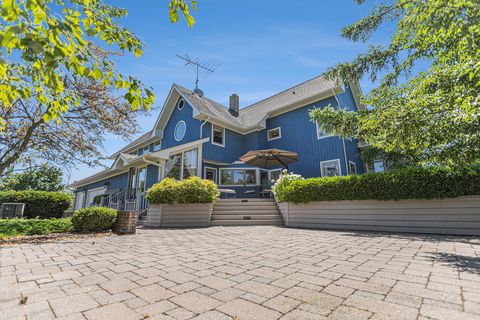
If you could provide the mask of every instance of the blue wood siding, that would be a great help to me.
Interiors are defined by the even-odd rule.
[[[106,182],[107,191],[108,190],[122,189],[126,187],[128,182],[128,172],[126,172],[118,175],[107,178],[81,187],[77,188],[76,192],[82,191],[86,191],[97,188],[105,186]]]
[[[200,139],[200,133],[201,121],[197,119],[193,118],[193,108],[185,101],[185,106],[179,111],[176,105],[168,121],[164,130],[164,134],[162,142],[162,149],[166,149],[172,147],[190,142],[195,141]],[[186,125],[186,132],[184,138],[180,141],[176,141],[174,137],[174,131],[177,124],[181,120],[185,121]]]
[[[147,168],[146,187],[147,189],[154,185],[154,184],[158,182],[158,174],[159,170],[158,166],[152,165],[148,165]]]

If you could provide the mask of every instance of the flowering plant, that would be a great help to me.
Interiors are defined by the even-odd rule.
[[[292,172],[289,173],[287,169],[284,169],[277,180],[275,181],[271,181],[274,183],[272,187],[272,191],[277,199],[278,201],[282,202],[283,196],[285,190],[293,181],[304,180],[304,179],[301,175],[297,174],[295,174]]]

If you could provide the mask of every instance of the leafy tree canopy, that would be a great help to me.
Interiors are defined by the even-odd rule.
[[[20,173],[10,173],[0,180],[0,191],[11,190],[19,191],[24,190],[58,191],[64,190],[65,187],[62,180],[63,176],[62,169],[44,164],[35,168],[30,168]]]
[[[367,42],[373,33],[385,23],[392,23],[396,28],[388,45],[370,45],[368,51],[357,56],[353,61],[339,64],[328,71],[327,76],[331,79],[357,79],[368,76],[373,82],[382,75],[378,85],[364,99],[364,103],[372,107],[367,110],[352,112],[342,106],[338,109],[331,107],[312,110],[310,114],[312,121],[318,121],[324,131],[343,136],[364,139],[374,147],[406,156],[419,164],[433,163],[451,166],[473,163],[480,158],[480,3],[476,0],[396,0],[379,3],[370,14],[356,23],[343,29],[342,35],[350,40]],[[415,73],[415,66],[420,63],[428,65],[425,71]],[[356,0],[359,5],[365,0]]]
[[[142,43],[134,34],[119,24],[119,20],[127,15],[127,11],[107,4],[100,0],[2,0],[0,6],[0,42],[2,49],[0,53],[0,108],[15,108],[18,100],[31,100],[48,107],[42,116],[46,122],[55,119],[73,105],[79,105],[81,97],[73,92],[64,89],[67,81],[73,82],[79,79],[95,79],[107,87],[113,86],[118,91],[123,93],[124,97],[133,109],[150,107],[153,103],[154,97],[151,89],[146,87],[136,78],[123,75],[115,69],[112,61],[99,54],[96,47],[104,45],[123,52],[130,52],[139,57],[143,51]],[[196,9],[196,0],[170,0],[169,14],[172,22],[178,21],[179,11],[183,14],[189,26],[193,26],[194,20],[190,13],[190,8]],[[4,128],[5,120],[0,117],[0,132]]]

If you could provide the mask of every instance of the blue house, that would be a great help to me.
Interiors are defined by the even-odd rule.
[[[353,110],[365,108],[360,103],[360,88],[357,82],[346,82],[339,84],[319,76],[244,108],[239,109],[239,97],[235,94],[231,95],[228,108],[204,96],[200,90],[191,91],[176,84],[171,89],[153,128],[111,156],[113,162],[110,168],[71,184],[76,192],[75,209],[92,205],[99,195],[110,195],[108,200],[122,207],[129,206],[141,211],[146,207],[145,192],[154,184],[166,177],[182,179],[192,176],[198,176],[215,181],[221,188],[235,191],[238,198],[245,197],[245,192],[255,197],[280,174],[282,168],[266,169],[247,166],[238,159],[248,151],[275,148],[298,153],[299,161],[290,165],[289,170],[307,177],[314,177],[362,173],[364,169],[357,146],[357,141],[328,135],[320,130],[318,125],[310,121],[308,113],[312,108],[322,108],[330,104],[335,107],[347,107]]]

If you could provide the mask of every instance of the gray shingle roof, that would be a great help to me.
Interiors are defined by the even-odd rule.
[[[179,85],[175,85],[179,90],[183,94],[198,108],[200,112],[206,114],[235,126],[241,129],[245,129],[253,127],[257,125],[270,113],[280,110],[285,107],[313,96],[317,94],[331,90],[336,87],[335,81],[329,80],[322,76],[317,77],[295,86],[256,103],[241,109],[237,118],[230,114],[227,107],[205,97],[201,97],[189,90]]]

